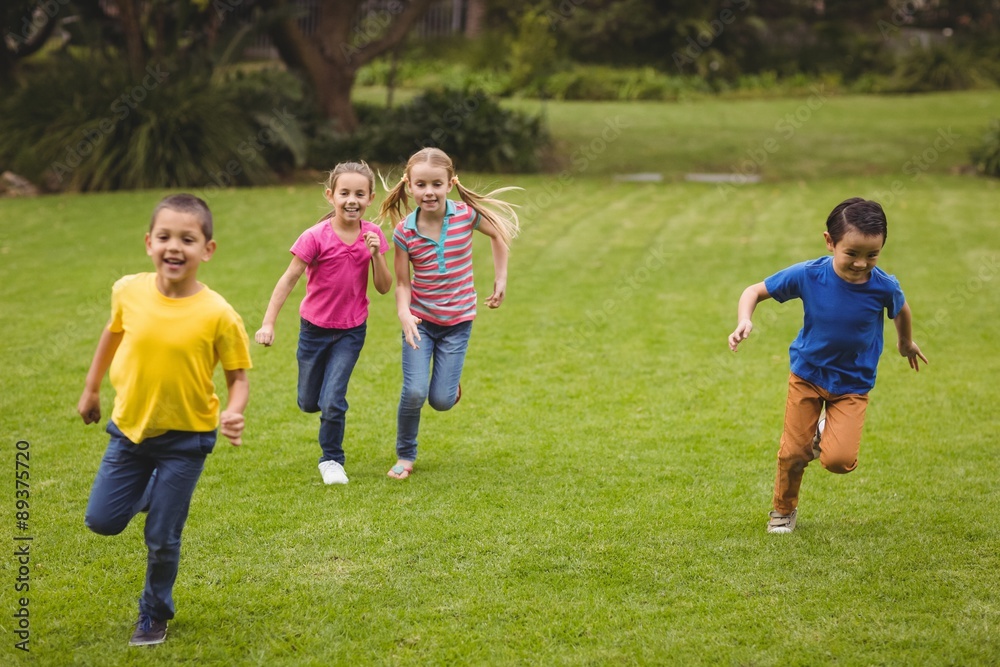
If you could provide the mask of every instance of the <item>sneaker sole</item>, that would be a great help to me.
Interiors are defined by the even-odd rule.
[[[130,640],[129,642],[129,646],[149,646],[163,644],[166,640],[166,631],[161,639],[155,640],[134,641]]]
[[[152,646],[161,644],[166,642],[166,638],[154,641],[138,642],[129,642],[129,646],[139,647],[142,646]]]

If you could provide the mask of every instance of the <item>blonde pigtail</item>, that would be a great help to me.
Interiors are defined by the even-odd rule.
[[[516,206],[496,196],[506,192],[524,189],[516,186],[509,186],[496,189],[484,195],[465,187],[456,177],[453,182],[461,199],[474,210],[484,219],[491,223],[498,233],[501,241],[509,248],[513,240],[518,234],[520,230],[520,222],[516,210]]]
[[[393,227],[411,211],[406,191],[406,181],[405,176],[399,180],[395,186],[391,187],[386,184],[384,179],[380,175],[380,179],[387,192],[386,197],[381,204],[378,215],[380,219],[388,218]]]

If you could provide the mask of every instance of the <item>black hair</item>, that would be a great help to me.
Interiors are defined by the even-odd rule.
[[[887,237],[887,221],[882,206],[877,202],[856,197],[845,200],[837,205],[830,214],[827,220],[827,231],[834,245],[838,243],[851,228],[866,236],[881,236],[884,244]]]
[[[161,210],[168,209],[196,216],[199,220],[206,241],[212,240],[213,234],[213,220],[211,212],[206,202],[193,194],[181,193],[167,196],[159,202],[152,214],[149,231],[152,232],[157,216]]]

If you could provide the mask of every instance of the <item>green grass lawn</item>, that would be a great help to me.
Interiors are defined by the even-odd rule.
[[[765,181],[809,180],[839,176],[873,176],[889,173],[908,179],[918,174],[948,174],[968,163],[968,149],[980,143],[991,119],[1000,117],[1000,96],[994,91],[902,96],[836,95],[818,87],[808,96],[799,98],[735,101],[718,97],[678,103],[626,102],[621,103],[506,101],[505,106],[545,117],[562,159],[551,166],[555,172],[564,169],[577,176],[647,172],[661,173],[666,180],[682,180],[688,172],[733,173],[758,176]],[[358,97],[372,103],[385,103],[384,93],[369,89],[359,91]],[[405,90],[396,99],[407,99]]]
[[[141,240],[159,191],[0,201],[0,302],[5,340],[0,348],[6,554],[0,561],[4,664],[14,664],[17,618],[15,536],[31,535],[30,603],[31,657],[36,664],[364,665],[994,665],[1000,662],[1000,545],[997,442],[1000,305],[1000,181],[948,174],[964,157],[957,145],[925,171],[910,175],[902,165],[948,122],[966,139],[1000,109],[998,94],[967,94],[952,105],[939,96],[828,102],[824,109],[883,106],[884,120],[845,119],[842,138],[821,151],[803,128],[777,152],[763,183],[728,188],[680,181],[685,170],[722,170],[803,100],[693,105],[549,105],[548,112],[566,147],[595,140],[604,118],[637,113],[591,168],[546,176],[464,176],[463,183],[523,185],[524,229],[512,252],[507,303],[476,321],[463,380],[463,400],[451,413],[424,412],[418,469],[407,482],[390,480],[400,379],[398,326],[392,296],[372,294],[368,341],[349,389],[347,487],[324,487],[317,471],[316,419],[295,407],[296,290],[281,315],[273,348],[255,347],[244,447],[219,442],[199,485],[187,527],[168,643],[151,649],[127,648],[145,564],[141,517],[117,538],[95,536],[82,525],[87,495],[107,440],[100,427],[84,427],[74,408],[108,308],[111,283],[122,274],[152,270]],[[896,354],[891,324],[856,472],[838,477],[810,465],[803,484],[798,529],[790,536],[765,535],[788,370],[787,347],[801,324],[801,307],[769,301],[759,307],[754,334],[734,356],[726,346],[741,289],[792,263],[824,254],[823,223],[833,205],[854,194],[885,201],[890,235],[879,265],[899,278],[915,316],[915,337],[932,363],[917,374]],[[239,309],[252,336],[297,235],[326,210],[319,185],[209,193],[220,248],[200,277]],[[15,442],[30,442],[30,518],[27,532],[15,524]],[[476,247],[477,286],[484,297],[492,279],[488,242],[480,237]],[[757,135],[714,132],[709,117],[717,111],[742,127],[759,117]],[[611,174],[624,170],[668,173],[664,183],[620,183]],[[715,159],[703,165],[694,160],[696,144]],[[927,133],[912,138],[889,120]],[[625,163],[626,145],[636,147],[636,164]],[[104,382],[104,409],[109,414],[113,393]]]

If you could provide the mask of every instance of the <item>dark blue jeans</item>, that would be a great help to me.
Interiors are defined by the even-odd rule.
[[[298,380],[298,407],[306,413],[320,413],[319,442],[322,452],[319,462],[334,460],[342,465],[346,462],[343,447],[345,427],[345,417],[348,406],[346,396],[349,380],[363,347],[366,335],[366,323],[350,329],[328,329],[319,327],[301,318],[297,357],[299,369]]]
[[[472,320],[449,326],[444,326],[422,321],[417,327],[420,337],[416,351],[408,345],[403,336],[402,349],[403,384],[397,417],[397,458],[405,460],[415,461],[417,453],[417,441],[421,409],[428,400],[432,408],[439,411],[449,410],[455,404],[472,326]]]
[[[186,521],[194,489],[204,467],[206,456],[213,450],[216,440],[216,432],[195,432],[173,431],[148,439],[137,445],[124,436],[110,420],[106,430],[111,437],[91,490],[85,517],[86,526],[100,535],[115,535],[122,532],[136,513],[148,505],[144,534],[148,552],[145,586],[139,602],[139,611],[161,621],[174,618],[175,609],[171,594],[178,570],[182,530]]]

